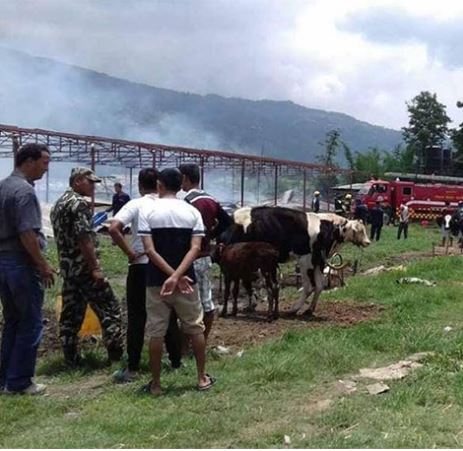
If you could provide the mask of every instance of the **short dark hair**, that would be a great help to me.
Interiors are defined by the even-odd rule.
[[[141,170],[140,171],[138,175],[138,181],[141,187],[145,189],[146,190],[156,190],[156,185],[158,177],[158,172],[153,168],[145,168]]]
[[[183,164],[179,166],[179,170],[181,174],[185,176],[189,179],[191,183],[195,184],[199,184],[200,180],[200,167],[196,164]]]
[[[39,160],[42,156],[42,152],[46,152],[46,153],[50,154],[50,150],[48,148],[45,144],[29,143],[22,146],[18,151],[15,157],[15,166],[18,167],[22,165],[26,160],[31,159],[35,161]]]
[[[122,184],[119,182],[115,182],[114,185],[115,188],[116,186],[122,188]]]
[[[158,179],[165,187],[167,191],[173,192],[177,192],[181,189],[182,179],[182,173],[176,168],[166,168],[161,171],[158,175]]]

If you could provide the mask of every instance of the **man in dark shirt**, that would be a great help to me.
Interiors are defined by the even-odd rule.
[[[212,298],[211,271],[212,267],[210,241],[210,235],[217,223],[220,205],[216,199],[204,191],[199,188],[200,180],[200,170],[198,165],[194,164],[184,164],[178,167],[183,176],[182,185],[182,189],[187,192],[184,200],[191,204],[200,212],[205,228],[206,235],[202,241],[201,250],[194,263],[195,274],[196,274],[199,293],[204,312],[205,337],[207,341],[214,319],[215,306]]]
[[[384,218],[384,211],[381,206],[379,201],[376,201],[376,205],[373,208],[370,215],[371,217],[371,226],[370,239],[373,240],[374,238],[379,241],[383,224]]]
[[[116,215],[119,211],[126,203],[130,201],[130,196],[126,193],[122,191],[122,184],[118,182],[117,181],[114,185],[115,194],[113,196],[112,201],[112,205],[110,208],[105,211],[108,212],[108,213],[112,211],[113,212],[113,216],[117,216]]]
[[[367,206],[360,200],[362,199],[356,199],[355,202],[354,219],[362,221],[365,226],[367,222],[368,210]]]
[[[35,370],[37,351],[42,335],[42,306],[44,298],[44,287],[49,287],[54,281],[54,271],[45,259],[42,252],[46,244],[45,239],[41,232],[42,220],[40,206],[34,190],[34,181],[40,179],[48,169],[51,154],[45,145],[32,143],[22,146],[15,158],[15,170],[11,175],[0,182],[0,294],[4,319],[0,357],[0,390],[9,393],[19,393],[33,395],[39,394],[46,390],[45,385],[32,382]]]

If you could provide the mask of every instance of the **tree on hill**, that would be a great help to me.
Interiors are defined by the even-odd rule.
[[[409,126],[402,128],[404,140],[408,145],[414,149],[416,161],[416,170],[421,171],[424,166],[424,158],[426,149],[436,147],[441,147],[448,136],[449,130],[448,125],[451,121],[446,112],[446,106],[438,102],[436,94],[432,94],[427,91],[422,91],[419,95],[415,96],[411,101],[406,103],[409,116]]]
[[[324,148],[324,152],[316,156],[316,160],[322,165],[327,167],[326,171],[318,176],[318,190],[326,196],[329,192],[330,188],[337,184],[337,177],[335,172],[332,172],[332,169],[336,169],[338,165],[336,162],[337,151],[341,144],[340,133],[339,129],[334,129],[327,132],[326,134],[324,143],[320,143]]]
[[[451,136],[455,151],[453,156],[455,165],[458,173],[462,174],[463,170],[463,122],[459,124],[458,128],[451,130]],[[457,100],[457,108],[463,108],[463,102]]]

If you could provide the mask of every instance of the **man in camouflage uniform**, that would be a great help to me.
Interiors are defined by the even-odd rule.
[[[92,307],[100,321],[103,331],[103,340],[108,352],[109,361],[119,361],[123,352],[120,306],[107,280],[103,275],[98,258],[98,241],[92,227],[92,213],[89,205],[84,196],[92,196],[96,183],[101,181],[91,169],[79,167],[72,169],[69,183],[70,187],[56,202],[52,209],[50,216],[57,246],[61,272],[63,277],[62,298],[62,310],[60,318],[60,337],[66,362],[72,366],[78,365],[80,360],[78,349],[78,332],[84,319],[87,303]]]

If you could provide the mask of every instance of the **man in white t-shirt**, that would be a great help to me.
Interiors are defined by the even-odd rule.
[[[397,239],[400,240],[403,231],[404,239],[407,239],[408,235],[409,214],[409,210],[407,206],[404,203],[400,204],[399,221]]]
[[[201,241],[205,234],[202,218],[198,210],[182,200],[176,199],[176,193],[181,189],[182,175],[178,169],[168,167],[158,174],[158,187],[159,199],[151,205],[143,206],[140,211],[138,232],[142,239],[145,250],[150,260],[147,266],[146,306],[148,319],[151,324],[149,350],[152,381],[144,387],[145,391],[154,395],[162,394],[160,379],[163,339],[168,328],[171,311],[174,310],[182,324],[183,332],[190,337],[197,367],[197,388],[202,391],[210,388],[215,380],[205,372],[206,354],[202,305],[199,298],[193,263],[201,248]]]
[[[141,169],[138,178],[139,191],[142,197],[130,201],[123,206],[112,219],[109,232],[113,240],[128,257],[129,265],[126,286],[127,316],[127,343],[128,365],[112,374],[115,382],[131,382],[137,377],[144,340],[146,317],[146,268],[148,261],[141,239],[138,235],[138,218],[140,209],[145,205],[149,207],[157,198],[156,190],[157,176],[156,170],[152,168]],[[165,338],[166,347],[170,358],[172,367],[178,369],[181,365],[181,343],[175,318],[173,318],[175,322],[171,324]],[[124,239],[123,230],[129,225],[131,226],[132,238],[130,244]]]

